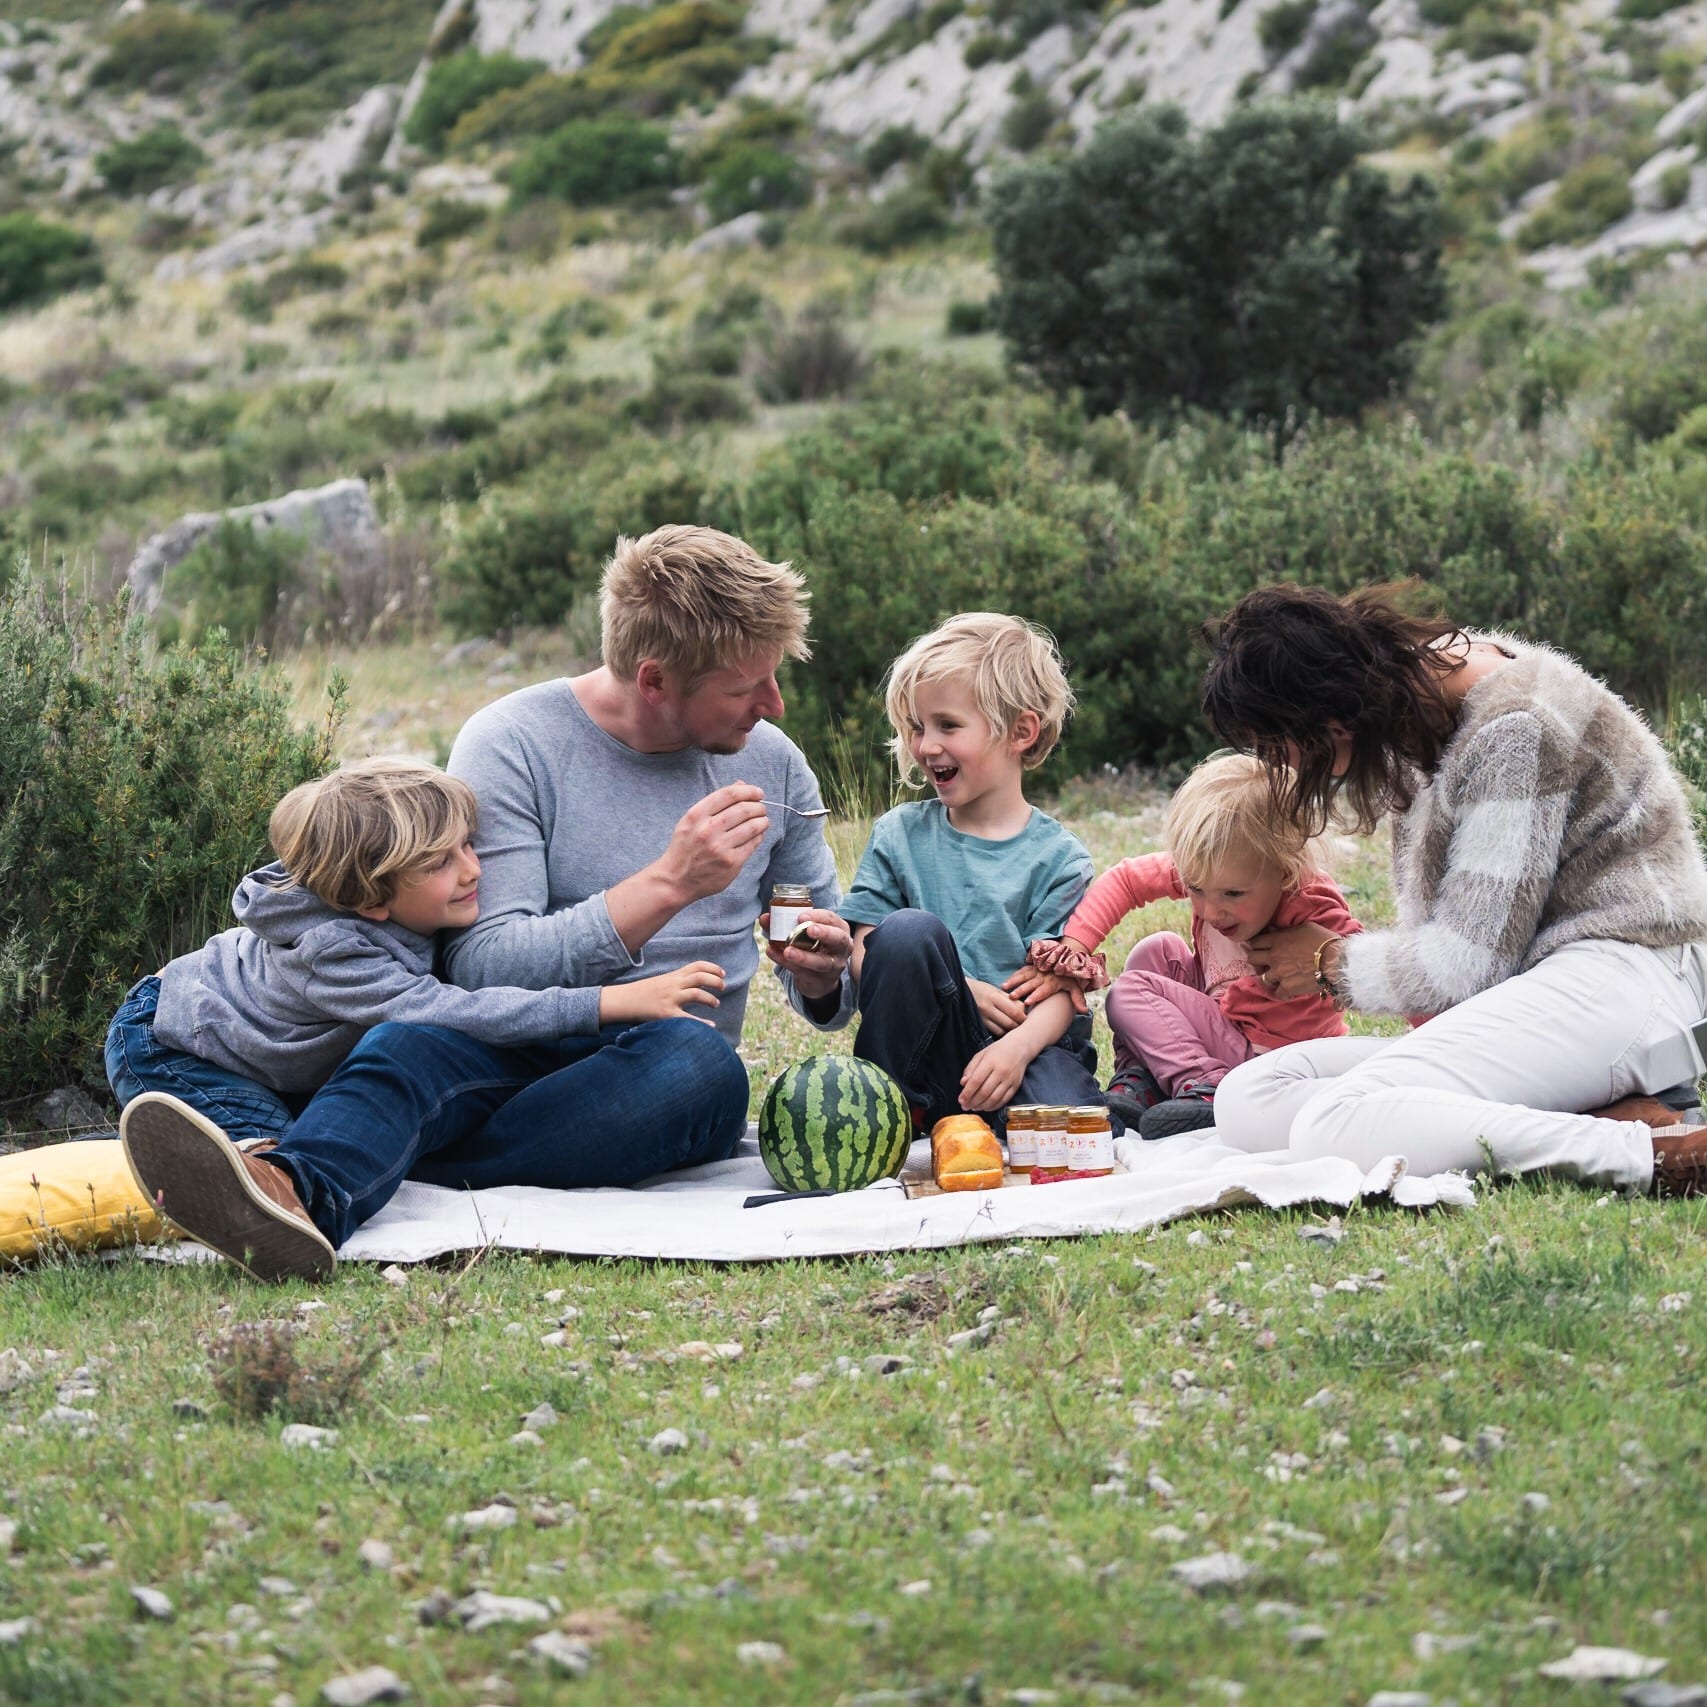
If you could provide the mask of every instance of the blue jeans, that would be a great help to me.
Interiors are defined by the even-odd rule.
[[[289,1173],[310,1216],[335,1249],[388,1202],[406,1177],[463,1190],[511,1184],[556,1187],[627,1186],[662,1172],[730,1157],[746,1131],[747,1074],[733,1047],[711,1027],[691,1019],[667,1019],[521,1048],[498,1048],[447,1028],[386,1023],[372,1028],[293,1121],[272,1133],[279,1143],[266,1159]],[[221,1081],[210,1097],[174,1063],[176,1082],[148,1082],[138,1088],[168,1090],[216,1120],[215,1102],[229,1098],[231,1076],[197,1062]]]
[[[861,1021],[853,1052],[889,1072],[928,1127],[959,1111],[960,1079],[973,1055],[993,1041],[978,1011],[950,932],[937,916],[919,909],[900,909],[890,915],[865,938],[859,993]],[[1095,1077],[1096,1054],[1089,1040],[1089,1021],[1080,1017],[1057,1043],[1045,1047],[1027,1068],[1016,1101],[1052,1105],[1103,1105],[1106,1099]],[[985,1114],[998,1133],[1005,1131],[1005,1110]],[[1117,1135],[1124,1129],[1111,1111],[1111,1125]]]
[[[219,1125],[233,1141],[280,1138],[308,1099],[304,1096],[286,1097],[255,1081],[196,1056],[168,1047],[155,1036],[154,1021],[160,990],[159,977],[149,975],[135,984],[111,1021],[103,1056],[108,1080],[121,1109],[144,1091],[165,1092],[185,1102]]]

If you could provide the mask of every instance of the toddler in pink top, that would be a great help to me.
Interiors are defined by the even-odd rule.
[[[1311,845],[1273,810],[1270,773],[1254,756],[1228,754],[1209,759],[1192,773],[1171,801],[1164,831],[1166,852],[1123,860],[1094,881],[1068,922],[1060,944],[1035,944],[1030,965],[1008,981],[1009,990],[1028,1003],[1078,980],[1094,985],[1104,980],[1093,952],[1128,912],[1160,899],[1190,900],[1191,942],[1170,931],[1157,931],[1138,942],[1109,990],[1106,1013],[1113,1037],[1116,1068],[1108,1101],[1146,1139],[1212,1126],[1214,1090],[1229,1069],[1257,1054],[1305,1039],[1344,1035],[1348,1027],[1328,992],[1283,999],[1265,986],[1247,958],[1246,947],[1268,930],[1312,921],[1342,937],[1362,930],[1339,888],[1316,866]]]

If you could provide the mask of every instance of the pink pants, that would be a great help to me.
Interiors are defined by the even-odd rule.
[[[1130,953],[1124,969],[1110,987],[1105,1010],[1113,1036],[1116,1071],[1140,1064],[1148,1068],[1170,1097],[1191,1086],[1215,1086],[1230,1069],[1258,1053],[1244,1034],[1225,1017],[1217,1002],[1204,991],[1201,966],[1189,943],[1173,932],[1158,932],[1140,941]]]

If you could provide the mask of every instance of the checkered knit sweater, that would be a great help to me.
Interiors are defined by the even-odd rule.
[[[1707,939],[1707,876],[1682,789],[1652,731],[1628,705],[1557,650],[1500,635],[1476,634],[1513,654],[1512,660],[1475,684],[1464,698],[1458,729],[1408,811],[1394,819],[1392,858],[1398,925],[1347,940],[1341,976],[1354,1006],[1368,1012],[1436,1014],[1534,965],[1569,943],[1591,938],[1662,947]]]

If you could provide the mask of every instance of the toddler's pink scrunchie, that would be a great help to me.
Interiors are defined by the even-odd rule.
[[[1071,980],[1086,990],[1097,990],[1109,985],[1105,956],[1059,942],[1036,938],[1028,946],[1027,965],[1036,970]]]

